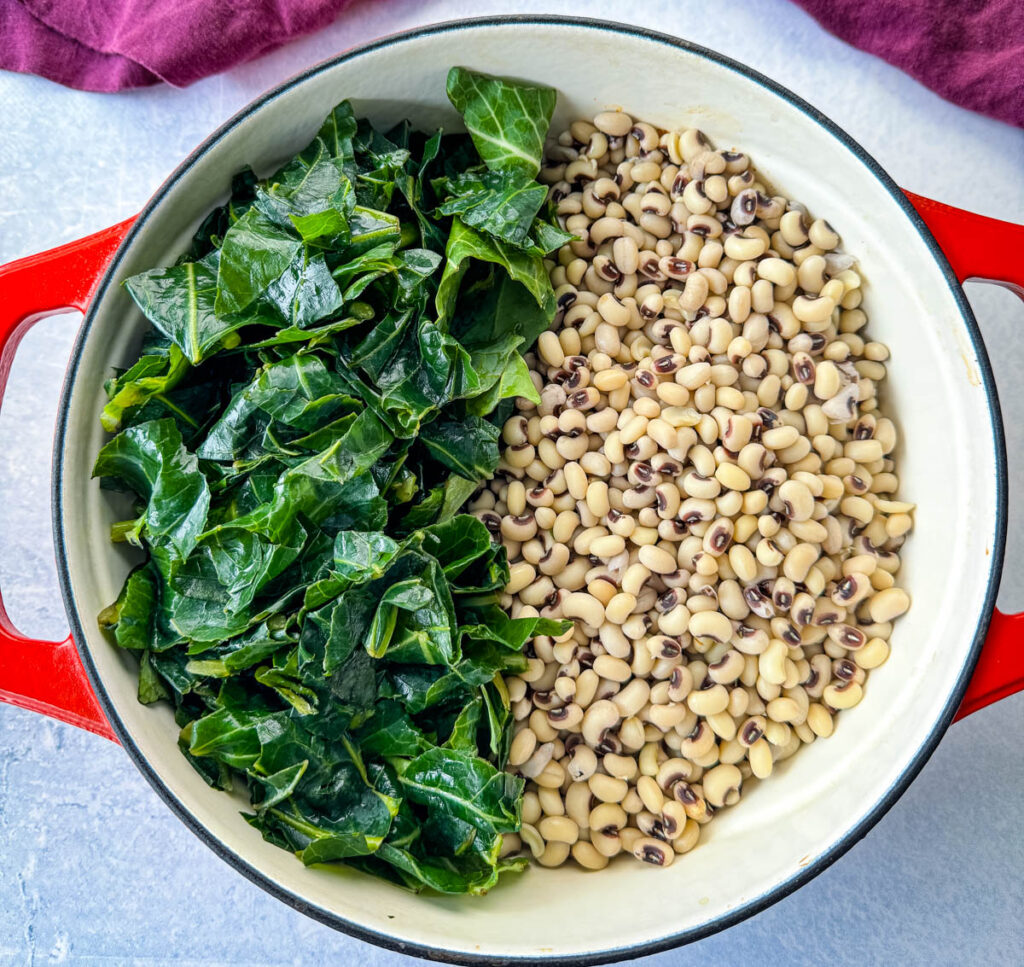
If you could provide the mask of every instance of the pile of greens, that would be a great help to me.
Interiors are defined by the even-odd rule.
[[[245,818],[268,840],[294,852],[307,864],[340,861],[412,888],[481,894],[522,860],[499,859],[502,833],[518,829],[522,782],[503,772],[511,719],[501,674],[524,669],[523,645],[534,635],[560,633],[562,622],[510,618],[496,605],[508,575],[505,553],[478,519],[457,511],[497,465],[499,429],[517,395],[538,399],[521,353],[549,325],[557,308],[542,257],[568,240],[544,208],[546,189],[535,181],[556,92],[454,68],[447,89],[470,134],[418,134],[407,122],[383,134],[342,103],[331,112],[313,142],[271,177],[237,176],[229,203],[208,215],[182,260],[127,279],[126,288],[153,326],[136,363],[110,380],[101,422],[115,437],[101,449],[94,470],[105,486],[135,493],[135,516],[114,526],[113,537],[149,551],[99,623],[140,659],[139,700],[173,702],[183,751],[210,785],[226,789],[244,782],[255,812]]]

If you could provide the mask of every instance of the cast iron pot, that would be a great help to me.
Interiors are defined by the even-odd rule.
[[[835,124],[778,84],[732,60],[671,37],[613,24],[564,18],[512,17],[442,24],[381,40],[341,55],[272,90],[226,123],[184,161],[137,217],[97,234],[0,269],[0,392],[19,338],[40,317],[74,306],[85,312],[60,401],[52,479],[56,554],[72,636],[63,643],[37,642],[17,633],[0,607],[0,697],[118,740],[171,809],[213,850],[270,893],[331,926],[396,950],[458,962],[534,960],[597,963],[663,950],[719,931],[781,898],[815,876],[864,836],[914,779],[953,719],[1024,686],[1024,660],[1019,645],[1024,617],[994,613],[1006,528],[1006,462],[996,391],[982,339],[959,282],[975,276],[1003,282],[1024,296],[1024,228],[960,211],[901,191],[871,157]],[[247,803],[207,787],[181,755],[169,707],[142,707],[136,700],[137,664],[99,632],[95,615],[115,598],[132,561],[108,540],[108,526],[125,511],[89,474],[104,437],[99,421],[105,375],[133,359],[146,324],[119,283],[134,272],[173,261],[203,216],[228,195],[231,176],[248,163],[266,173],[310,140],[326,112],[343,97],[383,127],[408,116],[425,130],[455,122],[444,94],[446,70],[455,64],[547,83],[560,90],[555,126],[616,106],[665,127],[698,125],[720,145],[745,149],[771,184],[830,220],[862,267],[871,334],[892,348],[886,401],[900,428],[901,494],[919,505],[900,576],[914,603],[893,634],[891,659],[872,677],[861,705],[843,713],[835,736],[805,748],[709,826],[699,848],[664,872],[623,861],[597,877],[572,868],[533,870],[476,899],[416,896],[355,872],[306,869],[292,855],[267,843],[238,816]]]

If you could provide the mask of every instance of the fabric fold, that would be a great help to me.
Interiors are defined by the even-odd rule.
[[[107,92],[164,81],[179,88],[272,51],[295,38],[321,29],[331,23],[352,0],[123,0],[107,3],[90,3],[79,0],[0,0],[0,69],[40,74],[64,85],[87,90]]]
[[[950,102],[1024,128],[1024,0],[814,0],[793,0],[829,31],[848,43],[893,64]]]

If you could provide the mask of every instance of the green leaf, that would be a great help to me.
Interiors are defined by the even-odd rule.
[[[175,387],[189,371],[189,365],[179,347],[173,344],[167,354],[142,356],[131,368],[113,380],[108,391],[109,399],[101,414],[101,424],[106,432],[113,433],[120,431],[125,413],[142,406],[154,397],[167,393]]]
[[[245,785],[256,813],[245,818],[269,841],[312,864],[344,862],[407,888],[478,895],[526,861],[499,859],[503,831],[518,828],[522,783],[503,773],[513,722],[502,677],[526,670],[524,647],[535,635],[560,633],[565,624],[536,618],[511,619],[497,605],[509,574],[506,553],[478,519],[459,511],[498,464],[497,431],[517,395],[537,399],[521,353],[550,324],[556,306],[542,257],[567,241],[552,223],[546,188],[533,181],[554,92],[456,70],[451,87],[471,134],[420,134],[406,122],[384,133],[354,116],[347,101],[333,110],[308,146],[264,181],[245,171],[235,180],[231,199],[205,219],[179,263],[135,276],[126,286],[153,324],[133,365],[108,380],[103,425],[120,432],[100,453],[95,472],[138,498],[111,535],[149,553],[98,620],[114,642],[139,658],[139,699],[173,704],[180,747],[206,783],[223,790]]]
[[[531,228],[547,197],[547,189],[535,181],[531,175],[518,168],[500,171],[467,172],[446,180],[443,184],[441,192],[449,197],[436,209],[439,214],[449,216],[458,215],[465,224],[518,247],[529,247]]]
[[[399,703],[391,701],[382,701],[377,703],[373,716],[366,722],[356,734],[364,755],[376,755],[388,758],[398,756],[413,757],[430,748],[433,744],[413,722]]]
[[[170,338],[188,361],[195,365],[220,346],[224,338],[253,320],[246,316],[215,311],[215,303],[218,299],[217,270],[204,261],[149,270],[131,277],[124,282],[125,287],[148,320],[161,332]]]
[[[330,271],[322,254],[312,254],[304,247],[282,274],[269,284],[262,303],[273,307],[282,322],[289,327],[307,330],[316,323],[332,315],[343,307],[342,294]]]
[[[518,804],[524,780],[503,772],[473,754],[462,751],[434,748],[413,759],[398,778],[410,800],[427,807],[430,813],[448,814],[469,823],[483,835],[493,837],[495,833],[516,831],[520,822]]]
[[[468,480],[475,481],[490,477],[497,465],[499,457],[497,443],[500,432],[498,428],[478,417],[469,414],[462,420],[446,419],[438,420],[423,428],[420,438],[431,454],[437,461]]]
[[[143,704],[152,704],[162,699],[166,699],[170,697],[169,693],[152,664],[150,653],[146,650],[140,658],[140,667],[138,691],[138,701]]]
[[[149,566],[145,565],[132,571],[127,578],[115,604],[105,609],[99,616],[99,626],[114,632],[115,640],[120,647],[130,650],[146,652],[154,646],[153,619],[157,603],[155,582]]]
[[[100,450],[93,472],[94,476],[115,478],[125,483],[148,503],[143,514],[143,534],[152,544],[168,544],[178,558],[184,558],[192,551],[205,525],[210,501],[209,488],[195,457],[184,448],[180,432],[172,420],[166,419],[137,425],[123,431]]]
[[[455,217],[446,248],[446,261],[436,298],[436,305],[439,323],[454,319],[456,301],[463,279],[472,261],[492,263],[505,269],[511,281],[519,284],[533,297],[545,320],[543,328],[550,324],[557,308],[552,288],[542,261],[505,243],[483,235]],[[513,326],[512,330],[524,334],[519,326]],[[536,328],[536,323],[531,319],[530,329]]]
[[[215,299],[212,306],[218,317],[240,313],[262,296],[272,284],[284,275],[301,251],[303,243],[294,231],[290,231],[277,224],[257,208],[250,208],[228,231],[221,247]]]
[[[491,170],[520,169],[532,178],[539,171],[545,138],[557,98],[556,91],[551,87],[536,86],[472,71],[461,67],[452,67],[447,77],[447,93],[450,101],[461,115],[481,157]]]
[[[400,545],[382,532],[343,531],[337,535],[334,547],[334,567],[339,577],[352,582],[359,582],[380,577],[399,549]]]

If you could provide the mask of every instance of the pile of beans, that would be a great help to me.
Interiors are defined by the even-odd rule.
[[[602,869],[620,852],[663,867],[694,847],[715,812],[738,801],[749,778],[763,779],[802,745],[833,734],[835,714],[860,702],[868,672],[887,660],[892,622],[909,608],[909,596],[894,584],[914,505],[896,500],[895,427],[880,411],[876,390],[886,373],[887,347],[865,339],[860,278],[827,221],[810,219],[801,205],[770,193],[742,153],[713,149],[701,131],[662,132],[619,111],[576,122],[550,145],[542,173],[562,224],[577,237],[548,262],[559,313],[527,359],[542,402],[522,400],[504,427],[500,470],[470,507],[507,546],[512,575],[502,603],[513,614],[575,619],[573,629],[559,638],[537,637],[527,646],[528,670],[505,681],[515,720],[508,768],[527,779],[521,834],[507,837],[505,850],[527,849],[544,866],[558,866],[571,855],[585,869]]]

